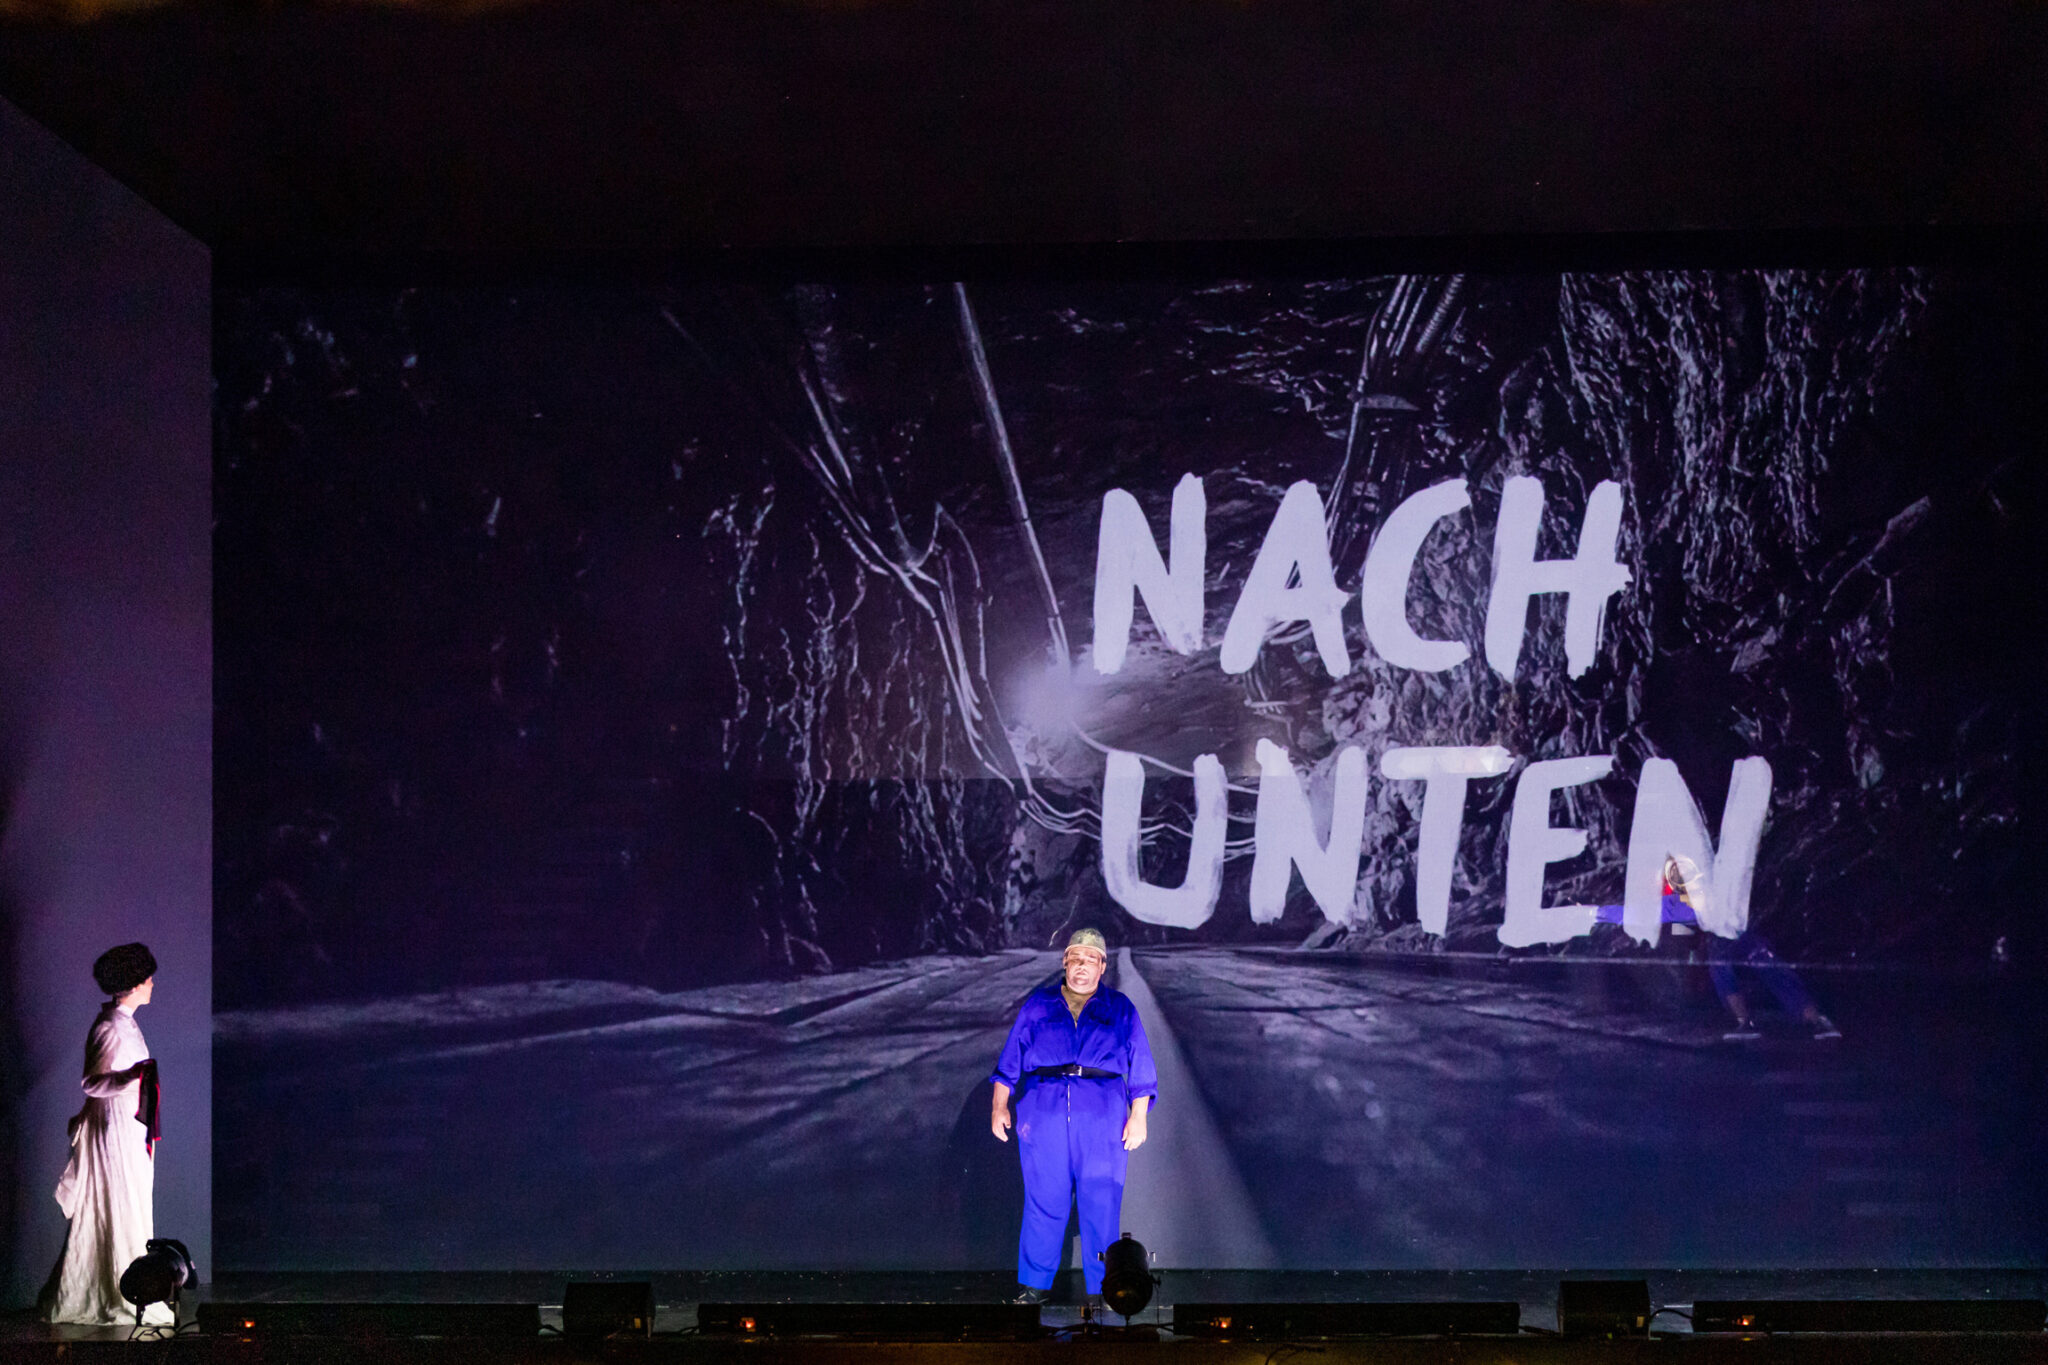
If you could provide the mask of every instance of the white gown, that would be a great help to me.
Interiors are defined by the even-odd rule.
[[[141,1080],[114,1081],[109,1073],[121,1073],[151,1055],[131,1010],[110,1003],[103,1007],[89,1034],[82,1086],[87,1099],[71,1122],[72,1158],[56,1188],[56,1199],[70,1222],[65,1251],[39,1306],[45,1321],[102,1325],[133,1325],[136,1312],[119,1291],[119,1279],[153,1236],[153,1158],[147,1146],[145,1127],[136,1117],[140,1102]],[[154,1304],[145,1312],[144,1325],[172,1324],[175,1316],[166,1304]]]

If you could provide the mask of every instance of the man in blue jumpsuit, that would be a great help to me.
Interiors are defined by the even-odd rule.
[[[1106,942],[1098,930],[1081,928],[1071,936],[1062,959],[1063,978],[1032,993],[1020,1009],[994,1070],[991,1128],[998,1140],[1009,1141],[1011,1096],[1017,1094],[1015,1121],[1026,1195],[1019,1245],[1017,1274],[1024,1302],[1043,1301],[1058,1268],[1070,1208],[1078,1207],[1086,1290],[1091,1299],[1101,1293],[1103,1274],[1100,1253],[1117,1239],[1127,1156],[1146,1140],[1148,1109],[1158,1093],[1156,1071],[1138,1012],[1127,996],[1099,985],[1107,964]]]

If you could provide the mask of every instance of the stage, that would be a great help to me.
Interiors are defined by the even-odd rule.
[[[206,325],[77,349],[15,502],[24,526],[95,528],[9,552],[24,593],[12,695],[54,729],[0,730],[0,960],[29,990],[13,1006],[11,1304],[28,1303],[47,1268],[88,1318],[154,1235],[187,1242],[201,1274],[181,1335],[46,1329],[25,1312],[0,1322],[5,1359],[1007,1358],[1074,1350],[1254,1359],[2047,1359],[2048,949],[2031,877],[2040,711],[2022,666],[2047,636],[2037,574],[2048,281],[2030,262],[1584,261],[1554,270],[1482,252],[1437,272],[1333,256],[1038,261],[825,258],[642,272],[289,282],[176,265]],[[1127,1232],[1169,1268],[1135,1322],[1084,1318],[1072,1249],[1052,1303],[1010,1313],[1021,1225],[1032,1283],[1051,1273],[1070,1199],[1096,1243]],[[182,356],[186,463],[157,470],[158,398],[120,439],[135,463],[78,480],[72,456],[115,356]],[[634,1338],[586,1332],[569,1289],[596,1269],[644,1289]],[[1797,1326],[1768,1304],[2026,1306],[2002,1328],[1828,1310]],[[1561,1285],[1638,1281],[1609,1333],[1561,1311]],[[107,606],[175,558],[188,577],[179,605]],[[25,335],[78,334],[74,298],[24,302]],[[101,996],[133,1056],[75,1051]],[[147,942],[148,974],[102,980],[93,953]],[[77,254],[69,232],[42,231],[36,276]],[[108,557],[97,528],[134,525],[132,559]]]
[[[1335,1360],[1414,1361],[2048,1361],[2048,1333],[1693,1334],[1683,1313],[1697,1300],[1767,1298],[1842,1299],[2016,1299],[2048,1296],[2048,1271],[1839,1272],[1644,1272],[1576,1270],[1473,1272],[1163,1272],[1153,1302],[1127,1324],[1109,1312],[1084,1323],[1077,1282],[1062,1286],[1041,1310],[1042,1337],[1023,1341],[851,1338],[740,1339],[699,1333],[698,1306],[705,1303],[987,1303],[1010,1288],[1006,1272],[797,1274],[682,1272],[574,1277],[652,1282],[657,1309],[651,1337],[572,1340],[560,1336],[564,1275],[539,1273],[233,1275],[206,1286],[182,1308],[180,1335],[130,1340],[127,1329],[50,1327],[14,1316],[0,1332],[7,1360],[148,1360],[647,1361],[727,1359],[867,1362],[984,1360],[1016,1365],[1077,1351],[1099,1358],[1168,1353],[1183,1365],[1226,1365],[1308,1352]],[[1177,1337],[1170,1328],[1175,1303],[1519,1301],[1523,1331],[1516,1337],[1210,1340]],[[197,1301],[332,1303],[539,1303],[543,1328],[535,1338],[404,1337],[379,1333],[245,1340],[199,1333],[191,1326]],[[1652,1305],[1679,1310],[1658,1315],[1649,1336],[1569,1339],[1557,1336],[1556,1286],[1563,1279],[1648,1278]]]

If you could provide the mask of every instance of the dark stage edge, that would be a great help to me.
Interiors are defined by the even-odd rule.
[[[188,1328],[176,1339],[129,1339],[128,1329],[51,1327],[14,1313],[0,1327],[0,1358],[23,1361],[160,1359],[186,1361],[329,1360],[522,1362],[713,1360],[865,1362],[995,1360],[1021,1365],[1051,1355],[1170,1355],[1188,1365],[1261,1362],[1306,1350],[1336,1360],[1489,1362],[1578,1360],[2048,1362],[2048,1333],[1973,1335],[1925,1334],[1750,1337],[1691,1336],[1682,1318],[1660,1316],[1655,1338],[1568,1341],[1554,1337],[1556,1287],[1561,1278],[1647,1278],[1653,1305],[1685,1307],[1708,1298],[1924,1299],[2048,1297],[2048,1270],[1718,1272],[1577,1270],[1566,1271],[1368,1272],[1164,1271],[1152,1305],[1124,1329],[1113,1315],[1101,1319],[1112,1330],[1092,1331],[1081,1324],[1076,1274],[1043,1310],[1048,1337],[1035,1342],[737,1341],[695,1335],[697,1304],[704,1302],[985,1302],[1008,1294],[1012,1282],[1002,1272],[229,1273],[188,1299],[180,1320],[189,1323],[197,1301],[387,1302],[539,1302],[546,1326],[559,1328],[562,1287],[569,1278],[652,1281],[658,1306],[653,1339],[568,1342],[549,1332],[530,1340],[385,1339],[376,1341],[310,1338],[258,1342],[206,1336]],[[1518,1338],[1385,1339],[1310,1344],[1178,1340],[1166,1328],[1176,1301],[1340,1302],[1444,1300],[1518,1300],[1524,1331]]]

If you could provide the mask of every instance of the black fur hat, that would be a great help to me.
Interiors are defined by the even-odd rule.
[[[137,942],[115,947],[98,956],[91,971],[98,985],[111,996],[117,996],[138,987],[154,975],[158,965],[147,945]]]

